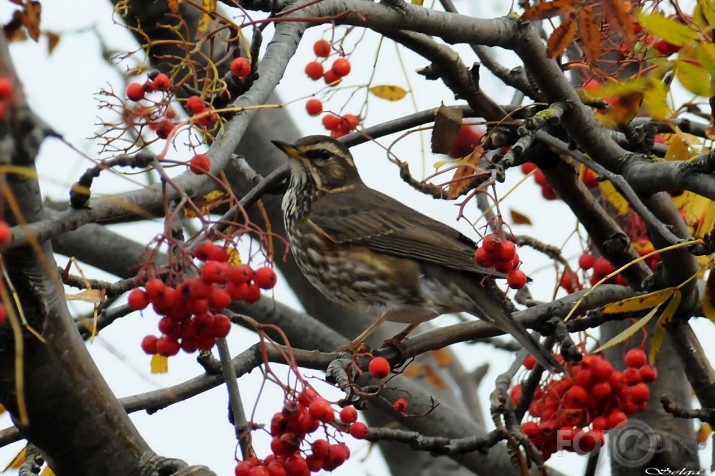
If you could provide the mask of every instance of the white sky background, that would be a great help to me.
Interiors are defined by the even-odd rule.
[[[62,38],[53,54],[48,56],[46,41],[13,44],[13,58],[32,109],[76,147],[95,157],[99,149],[91,138],[97,130],[97,104],[94,94],[111,83],[117,92],[125,89],[119,72],[136,64],[132,62],[113,67],[102,60],[99,41],[92,27],[96,27],[105,43],[116,52],[137,49],[131,35],[113,23],[110,2],[43,0],[43,29],[61,34]],[[192,464],[206,464],[222,475],[233,474],[235,442],[232,426],[227,421],[226,391],[221,387],[187,402],[178,404],[151,416],[137,412],[131,417],[153,449],[159,454],[181,458]],[[138,348],[142,336],[156,332],[157,317],[134,314],[110,326],[89,347],[111,388],[121,397],[168,386],[202,373],[193,356],[183,353],[171,359],[169,375],[149,375],[149,358]],[[539,188],[530,180],[500,204],[506,215],[511,208],[531,216],[534,226],[514,226],[514,232],[528,234],[550,244],[565,247],[564,255],[574,264],[582,249],[573,235],[565,244],[576,223],[566,206],[558,201],[542,201]],[[475,237],[474,231],[464,222],[456,223],[457,207],[421,195],[400,180],[397,168],[388,162],[383,151],[372,143],[353,148],[365,182]],[[322,87],[323,82],[311,82],[303,72],[305,63],[313,59],[312,44],[326,29],[319,27],[307,31],[296,57],[291,63],[279,91],[284,101],[299,100],[288,106],[305,135],[325,133],[319,118],[309,118],[303,109],[304,97]],[[46,199],[66,201],[69,187],[90,164],[57,140],[45,140],[38,163]],[[419,111],[443,102],[454,105],[453,97],[439,81],[426,81],[411,72],[428,63],[403,50],[403,56]],[[492,368],[480,388],[480,397],[486,408],[494,378],[512,362],[507,354],[477,343],[478,349],[465,345],[453,346],[469,371],[479,366],[484,360],[474,361],[474,355],[487,356]],[[524,271],[533,278],[532,291],[537,298],[550,299],[557,274],[541,256],[520,248]],[[345,436],[352,449],[351,459],[335,473],[381,475],[387,472],[378,451],[368,452],[368,444]],[[366,83],[378,48],[376,35],[363,37],[351,58],[352,72],[343,82],[346,87]],[[393,150],[401,160],[409,160],[413,174],[418,177],[440,158],[431,155],[427,144],[421,152],[416,135],[409,136]],[[384,41],[373,84],[396,84],[407,88],[392,41]],[[410,97],[394,104],[370,96],[367,126],[414,112]],[[163,228],[160,221],[147,224],[115,226],[115,230],[137,240],[149,240]],[[256,421],[268,423],[271,415],[282,407],[271,384],[256,408]],[[582,474],[586,459],[570,454],[556,455],[548,463],[568,474]],[[257,370],[238,381],[249,414],[261,381],[261,374]],[[482,68],[481,87],[501,103],[508,103],[512,94]],[[507,14],[510,2],[473,2],[478,17],[487,18]],[[228,338],[234,355],[256,342],[256,336],[236,327]],[[133,185],[104,173],[94,187],[104,193],[125,190]],[[278,300],[300,308],[290,290],[280,280],[274,292]],[[325,107],[336,111],[349,100],[350,90],[337,93]],[[4,466],[21,448],[20,443],[0,450],[0,467]],[[699,335],[713,335],[712,325],[702,320],[692,322]],[[365,94],[359,93],[342,112],[358,113]],[[522,177],[520,173],[510,173],[508,182],[499,188],[501,195]],[[0,20],[6,23],[12,8],[5,2],[0,5]],[[467,65],[476,60],[470,49],[459,48]],[[700,452],[702,467],[710,466],[710,448]],[[258,454],[268,455],[267,438],[259,438]],[[340,396],[325,384],[319,387],[329,399]],[[438,317],[436,324],[455,323],[454,317]],[[189,159],[189,152],[172,152],[172,158]],[[465,2],[457,2],[457,7],[467,14],[472,7]],[[467,215],[474,220],[480,215],[471,204]],[[516,59],[504,54],[503,64],[516,65]],[[108,279],[97,271],[86,269],[94,277]],[[608,463],[602,464],[600,474],[609,474]],[[0,426],[9,426],[9,417],[3,416]],[[381,144],[389,145],[394,138],[380,139]],[[349,38],[357,40],[361,33],[355,30]],[[423,136],[428,145],[429,132]]]

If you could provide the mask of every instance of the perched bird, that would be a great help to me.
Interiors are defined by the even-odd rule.
[[[547,369],[561,367],[552,356],[532,338],[525,328],[510,315],[501,296],[489,286],[483,286],[490,278],[489,271],[476,267],[473,257],[477,244],[456,230],[424,215],[396,200],[367,186],[361,179],[349,149],[338,141],[326,136],[315,135],[302,138],[294,144],[276,140],[271,141],[289,157],[291,172],[290,183],[282,204],[285,226],[294,257],[307,279],[330,300],[375,316],[379,319],[353,342],[353,350],[385,320],[412,324],[401,335],[405,335],[420,323],[446,313],[466,311],[492,323],[509,333]]]

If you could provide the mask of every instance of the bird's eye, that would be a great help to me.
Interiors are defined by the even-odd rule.
[[[306,156],[311,159],[316,159],[327,160],[332,158],[333,154],[329,150],[323,149],[313,149],[306,152]]]

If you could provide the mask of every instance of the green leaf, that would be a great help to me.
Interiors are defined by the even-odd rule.
[[[655,119],[664,120],[670,115],[671,111],[667,101],[668,87],[662,82],[655,78],[651,78],[649,86],[651,86],[645,90],[643,105],[648,113]]]
[[[678,61],[676,68],[676,76],[678,80],[683,86],[687,90],[698,96],[706,97],[710,97],[712,88],[711,83],[711,75],[703,66],[684,61]]]
[[[700,33],[674,19],[670,19],[659,13],[646,14],[638,10],[637,17],[640,25],[654,35],[676,46],[683,46],[691,43],[700,38]]]

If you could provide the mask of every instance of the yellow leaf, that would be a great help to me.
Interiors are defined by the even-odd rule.
[[[217,0],[202,0],[202,11],[197,29],[198,32],[201,33],[208,31],[213,15],[212,15],[216,8]]]
[[[201,216],[209,214],[213,208],[217,207],[223,199],[227,197],[226,193],[220,190],[214,190],[201,197],[194,200],[194,203],[199,210]],[[198,214],[191,208],[186,208],[185,213],[185,217],[196,218]]]
[[[698,39],[700,35],[698,32],[674,19],[668,18],[662,14],[655,12],[650,14],[646,14],[638,10],[637,15],[638,23],[652,34],[676,46],[684,46]]]
[[[688,144],[680,137],[677,134],[672,136],[665,156],[665,160],[669,161],[676,160],[680,161],[688,159],[690,154]]]
[[[172,13],[178,13],[180,4],[183,3],[183,0],[168,0],[167,4],[169,9]]]
[[[229,265],[236,266],[241,264],[242,262],[240,255],[240,253],[233,247],[228,247],[227,249],[227,253],[228,257],[227,262]]]
[[[452,361],[452,356],[450,351],[445,348],[443,348],[431,352],[432,355],[440,368],[444,368],[449,366]]]
[[[651,338],[651,342],[649,352],[649,363],[653,366],[657,354],[661,346],[666,333],[666,326],[670,321],[680,305],[682,295],[680,291],[677,290],[663,312],[663,313],[658,320],[655,330]]]
[[[711,81],[711,75],[700,63],[694,64],[689,61],[684,61],[684,56],[682,53],[677,61],[676,72],[676,76],[678,80],[684,88],[696,95],[704,97],[710,97],[713,87]]]
[[[55,474],[52,469],[48,466],[46,466],[43,470],[41,474],[41,476],[55,476]]]
[[[18,469],[25,461],[26,448],[22,448],[20,451],[6,467],[3,471],[3,473],[11,469]]]
[[[689,191],[685,191],[680,197],[677,197],[681,203],[680,207],[683,211],[685,219],[691,229],[691,234],[697,238],[703,238],[707,233],[711,232],[715,224],[715,203],[707,198]]]
[[[618,192],[613,184],[609,181],[603,181],[599,183],[599,187],[602,194],[611,204],[616,210],[620,214],[624,214],[628,213],[629,205],[626,199]]]
[[[415,378],[424,375],[424,367],[422,364],[418,364],[412,363],[401,372],[401,376],[408,378]]]
[[[656,314],[660,306],[657,306],[650,311],[642,318],[634,324],[623,331],[595,350],[594,353],[598,353],[622,342],[632,336],[647,324]]]
[[[167,373],[168,371],[168,357],[159,355],[160,354],[154,354],[151,359],[151,363],[150,366],[152,374]]]
[[[424,0],[411,0],[412,5],[423,6]]]
[[[107,290],[101,289],[85,289],[78,293],[74,294],[66,294],[65,297],[67,301],[77,300],[82,301],[88,302],[96,304],[103,302]]]
[[[666,119],[670,114],[670,108],[667,102],[668,87],[661,81],[655,78],[651,78],[649,85],[650,87],[645,90],[644,95],[643,104],[647,112],[654,118],[660,120]]]
[[[608,305],[603,308],[601,312],[605,314],[612,314],[619,313],[640,311],[652,308],[663,303],[672,296],[678,289],[674,287],[670,287],[662,290],[646,294],[625,299]]]
[[[397,101],[404,98],[408,92],[401,87],[396,85],[377,85],[379,86],[374,86],[369,89],[370,92],[377,97],[391,101]]]

